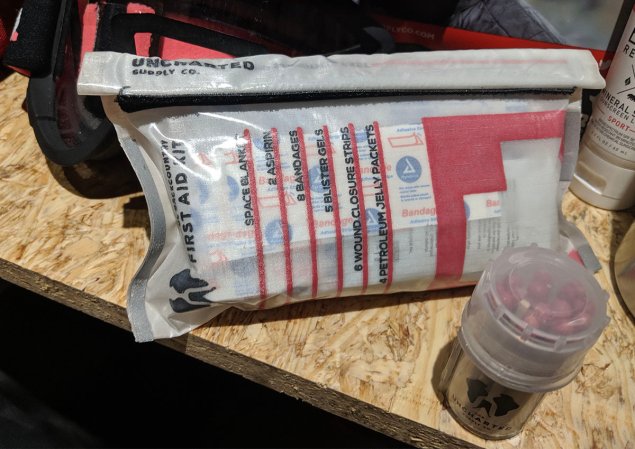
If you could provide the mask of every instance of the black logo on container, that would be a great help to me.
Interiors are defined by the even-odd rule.
[[[467,395],[473,409],[483,409],[489,417],[501,417],[518,408],[519,406],[512,397],[506,394],[501,394],[492,398],[490,392],[486,384],[479,380],[467,378]]]
[[[207,307],[213,302],[205,298],[206,295],[216,290],[216,287],[206,288],[210,286],[206,281],[192,277],[189,269],[186,269],[172,276],[169,282],[169,286],[177,292],[180,296],[173,299],[169,299],[170,305],[173,311],[177,313],[182,313]]]

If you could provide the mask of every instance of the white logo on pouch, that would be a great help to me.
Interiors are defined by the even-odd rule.
[[[282,244],[284,240],[283,228],[281,220],[274,220],[267,224],[265,231],[265,236],[268,243],[272,245]],[[287,227],[290,242],[292,239],[292,228],[289,224]]]
[[[238,198],[239,192],[239,187],[238,183],[233,177],[229,176],[227,176],[227,182],[229,190],[229,198],[231,202],[237,198]]]
[[[377,233],[379,229],[378,212],[377,208],[367,208],[366,211],[366,221],[368,233],[371,234]]]
[[[309,174],[310,188],[313,191],[317,193],[321,193],[324,191],[324,187],[322,183],[320,173],[320,169],[318,166],[314,166],[309,170]]]
[[[412,183],[417,181],[421,176],[422,172],[422,168],[420,163],[413,157],[409,156],[405,156],[400,159],[397,163],[396,170],[398,175],[401,180],[408,183]]]

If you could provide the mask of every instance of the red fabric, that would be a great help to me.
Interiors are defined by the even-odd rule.
[[[83,17],[86,9],[88,6],[88,0],[77,0],[78,9],[79,17]]]
[[[86,52],[94,51],[96,38],[99,20],[99,4],[95,3],[87,4],[87,0],[79,0],[79,9],[82,19],[81,30],[82,28],[81,57],[82,61]],[[151,33],[139,33],[135,35],[135,42],[136,54],[140,56],[149,56],[151,43]],[[154,13],[154,9],[142,4],[134,3],[127,4],[127,13],[130,14]]]
[[[95,46],[99,9],[98,4],[90,4],[85,7],[82,22],[82,31],[81,54],[80,61],[83,61],[84,54],[93,50]]]
[[[225,53],[165,37],[160,37],[158,50],[160,58],[167,59],[189,58],[194,59],[219,58],[233,58],[233,56]],[[80,0],[80,11],[83,11],[82,36],[82,58],[85,53],[94,49],[99,18],[99,4],[86,4],[86,0]],[[211,23],[202,19],[175,14],[167,14],[166,17],[183,22],[209,29],[214,29],[220,32],[232,35],[237,35],[232,30],[228,30],[223,26]],[[136,54],[140,56],[149,56],[152,39],[151,33],[136,33],[135,38]],[[151,7],[138,3],[128,3],[127,8],[127,14],[156,13]]]
[[[583,48],[578,47],[526,39],[516,38],[435,25],[421,23],[380,15],[373,16],[389,31],[397,43],[407,43],[420,45],[431,50],[449,50],[472,49],[507,48]],[[615,52],[595,49],[589,49],[599,64],[602,74],[605,75]]]
[[[2,0],[2,4],[0,4],[0,58],[2,57],[8,45],[10,38],[13,38],[12,34],[17,34],[12,32],[15,21],[22,3],[22,1],[12,0]]]
[[[8,39],[9,37],[7,24],[5,20],[5,19],[0,17],[0,57],[3,55],[6,48],[8,44]]]
[[[150,56],[150,50],[152,38],[151,33],[137,33],[134,38],[135,42],[136,54],[140,56]],[[155,13],[154,9],[148,6],[142,4],[134,3],[129,3],[127,6],[127,14],[153,14]]]
[[[444,288],[458,285],[463,271],[466,247],[467,220],[465,212],[464,195],[503,191],[507,188],[502,158],[501,143],[507,141],[541,139],[563,137],[565,112],[560,110],[545,112],[422,118],[426,140],[437,215],[437,262],[435,280],[430,288]]]

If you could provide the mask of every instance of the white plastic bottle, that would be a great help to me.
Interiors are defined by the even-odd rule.
[[[592,116],[585,132],[581,145],[579,158],[574,177],[570,187],[574,194],[590,204],[604,209],[615,210],[625,209],[635,205],[635,12],[631,11],[630,17],[627,23],[606,79],[606,87],[595,100]]]

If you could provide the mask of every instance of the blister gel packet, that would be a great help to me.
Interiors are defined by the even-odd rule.
[[[128,310],[135,337],[140,341],[177,336],[202,324],[230,306],[252,311],[311,299],[444,288],[476,283],[487,262],[506,248],[533,244],[554,249],[558,247],[559,182],[571,174],[563,172],[561,161],[576,160],[579,128],[578,88],[601,88],[603,84],[593,57],[584,50],[489,50],[426,53],[290,58],[273,54],[228,60],[164,60],[111,53],[87,54],[79,81],[80,95],[101,95],[108,115],[115,125],[123,147],[141,181],[150,211],[152,234],[149,251],[129,290]]]

